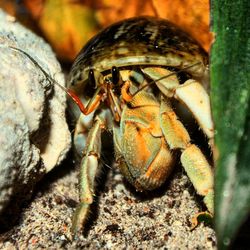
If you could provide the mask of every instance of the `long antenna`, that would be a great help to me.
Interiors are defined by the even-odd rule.
[[[78,96],[71,90],[65,87],[60,84],[47,73],[39,64],[39,63],[26,52],[23,50],[16,47],[10,46],[8,47],[19,52],[20,52],[27,56],[34,64],[36,66],[40,69],[43,73],[50,81],[52,83],[56,85],[68,94],[74,101],[82,112],[85,113],[85,108],[82,102]]]
[[[173,75],[180,73],[184,70],[191,68],[197,65],[201,64],[201,62],[198,62],[194,64],[183,68],[184,69],[181,69],[175,72],[173,72],[169,74],[159,78],[157,80],[153,80],[148,83],[144,85],[133,93],[131,96],[132,97],[133,97],[137,94],[142,90],[147,87],[155,83],[156,82],[160,81]]]
[[[51,82],[55,84],[67,93],[68,93],[68,89],[63,86],[57,82],[39,65],[35,59],[31,57],[28,53],[21,49],[11,46],[8,47],[12,49],[20,52],[27,56],[43,73]]]

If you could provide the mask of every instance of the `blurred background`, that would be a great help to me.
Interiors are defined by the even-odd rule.
[[[192,35],[203,47],[208,52],[213,37],[209,31],[209,0],[143,0],[122,0],[118,1],[110,0],[19,0],[0,0],[0,7],[13,16],[25,26],[33,30],[33,31],[47,40],[53,48],[61,62],[67,63],[71,64],[79,51],[90,38],[103,28],[117,21],[130,17],[146,15],[154,16],[168,19],[179,26],[184,30]]]

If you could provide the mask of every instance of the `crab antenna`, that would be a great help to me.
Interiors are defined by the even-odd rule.
[[[169,74],[159,78],[157,80],[153,80],[148,83],[144,85],[132,94],[131,97],[133,97],[140,92],[140,91],[156,82],[160,81],[173,75],[180,73],[184,70],[191,68],[197,65],[201,64],[201,62],[198,62],[194,64],[183,68],[184,69],[181,69],[175,72],[173,72]]]
[[[67,94],[77,105],[82,112],[85,113],[85,109],[84,105],[78,96],[71,90],[67,88],[60,84],[54,79],[39,65],[35,59],[31,57],[28,53],[21,49],[11,46],[8,47],[19,52],[20,52],[27,56],[34,64],[36,66],[42,71],[45,76],[49,79],[50,83],[54,83],[56,85],[60,88],[67,93]]]

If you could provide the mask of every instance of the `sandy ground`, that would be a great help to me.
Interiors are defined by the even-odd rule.
[[[117,170],[111,169],[107,166],[102,167],[106,169],[98,181],[98,188],[99,192],[96,197],[96,201],[93,207],[86,230],[81,237],[73,241],[70,240],[71,217],[77,203],[77,169],[72,167],[72,163],[65,163],[53,171],[39,184],[33,198],[26,206],[21,214],[17,225],[7,232],[0,236],[0,249],[216,249],[216,243],[215,234],[212,228],[203,224],[192,230],[190,220],[191,216],[204,208],[200,199],[196,194],[189,180],[181,168],[177,167],[173,174],[161,189],[147,194],[136,193],[134,189],[128,184],[124,180]]]

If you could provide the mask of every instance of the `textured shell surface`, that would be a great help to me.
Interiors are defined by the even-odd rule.
[[[90,40],[81,50],[73,64],[69,77],[68,86],[71,87],[81,84],[88,78],[88,73],[90,69],[101,73],[110,70],[113,66],[122,67],[137,65],[149,65],[175,67],[179,69],[183,69],[195,64],[186,71],[195,77],[202,77],[207,69],[208,60],[206,52],[202,49],[198,42],[172,23],[166,20],[153,17],[138,17],[128,19],[114,24],[106,28]]]

